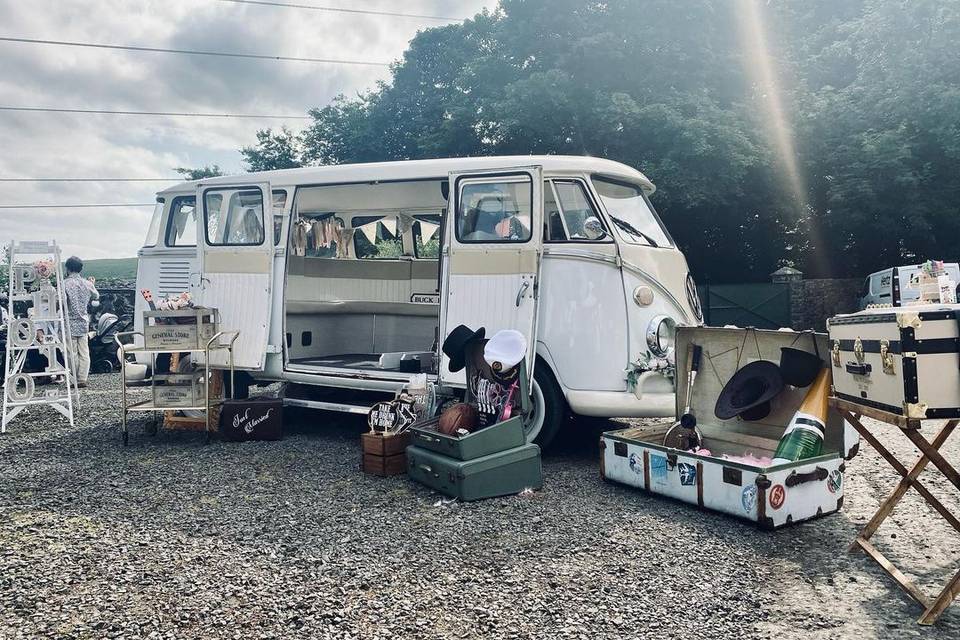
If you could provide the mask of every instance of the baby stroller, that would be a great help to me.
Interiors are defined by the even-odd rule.
[[[96,330],[89,333],[89,348],[92,373],[110,373],[119,370],[119,363],[117,359],[117,349],[114,337],[115,333],[132,330],[132,316],[124,316],[119,318],[113,313],[102,313],[96,322]]]

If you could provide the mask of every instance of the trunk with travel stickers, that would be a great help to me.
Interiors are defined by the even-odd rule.
[[[603,433],[601,440],[601,475],[606,480],[625,484],[705,508],[756,522],[763,529],[773,529],[837,511],[843,504],[845,461],[856,455],[859,439],[834,410],[823,409],[822,421],[810,416],[811,408],[826,405],[807,396],[826,394],[829,385],[823,382],[829,357],[827,336],[811,332],[777,331],[731,328],[679,327],[676,339],[676,421]],[[736,372],[755,361],[781,362],[782,347],[804,352],[818,378],[805,380],[802,387],[785,383],[758,414],[745,411],[728,419],[719,418],[718,396]],[[822,441],[816,454],[796,461],[782,460],[789,447],[779,446],[797,429],[822,422]],[[699,365],[688,397],[687,391],[694,347],[698,347]],[[679,420],[686,412],[685,425],[695,416],[696,431],[680,425]],[[692,448],[685,435],[702,438],[699,448]],[[820,438],[819,426],[811,431]]]

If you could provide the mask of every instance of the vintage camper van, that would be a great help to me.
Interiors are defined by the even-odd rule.
[[[189,291],[202,305],[219,308],[223,326],[241,330],[235,362],[248,382],[287,381],[286,404],[310,408],[365,413],[378,394],[395,393],[418,368],[446,387],[463,387],[463,373],[450,373],[438,345],[459,324],[492,332],[509,327],[524,332],[532,346],[529,362],[534,409],[526,427],[528,440],[545,443],[554,437],[568,414],[613,417],[673,415],[673,380],[648,366],[649,360],[671,354],[674,327],[702,323],[697,293],[685,260],[649,202],[654,186],[641,172],[619,163],[590,157],[524,156],[442,159],[303,168],[213,178],[180,184],[160,192],[146,241],[139,254],[138,286],[161,296]]]

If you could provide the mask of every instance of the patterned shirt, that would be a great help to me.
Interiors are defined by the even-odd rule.
[[[85,335],[89,330],[89,316],[87,311],[90,301],[99,299],[99,293],[91,282],[74,272],[66,278],[63,284],[66,301],[66,321],[68,325],[70,337],[75,338]]]

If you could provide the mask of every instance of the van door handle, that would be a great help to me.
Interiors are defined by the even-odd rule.
[[[516,298],[516,307],[520,306],[524,294],[530,286],[530,282],[528,280],[524,280],[521,285]]]

